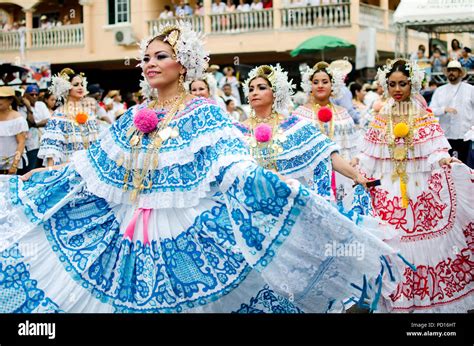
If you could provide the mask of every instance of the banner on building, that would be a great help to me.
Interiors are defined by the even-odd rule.
[[[371,67],[375,67],[376,49],[376,28],[366,28],[368,29],[361,30],[358,36],[357,44],[356,49],[356,68],[357,70]]]

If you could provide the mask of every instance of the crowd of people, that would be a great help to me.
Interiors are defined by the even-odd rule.
[[[64,15],[62,19],[56,16],[52,16],[48,17],[47,15],[41,15],[38,22],[38,28],[43,29],[49,29],[63,26],[72,24],[71,18],[67,15]],[[26,29],[26,20],[22,18],[22,20],[11,23],[6,22],[4,23],[0,23],[0,31],[7,32],[11,32],[18,31],[22,29]]]
[[[49,92],[40,97],[38,87],[29,85],[20,104],[12,87],[0,87],[0,136],[2,152],[0,183],[0,278],[9,285],[0,284],[0,309],[5,312],[194,312],[287,313],[316,312],[466,312],[474,307],[474,206],[472,158],[474,87],[462,81],[466,71],[457,59],[448,63],[446,72],[449,83],[433,92],[429,106],[421,94],[424,74],[415,61],[394,59],[378,70],[375,84],[345,84],[352,65],[347,61],[317,61],[301,71],[302,98],[294,98],[294,85],[280,64],[255,66],[241,86],[250,110],[244,119],[236,109],[242,104],[233,67],[208,66],[209,56],[202,41],[188,22],[163,27],[141,45],[140,62],[143,78],[134,105],[123,105],[119,90],[111,90],[103,100],[100,85],[88,86],[86,76],[66,68],[53,77]],[[17,173],[36,159],[43,159],[43,166],[21,175]]]
[[[471,48],[462,45],[456,38],[451,41],[451,48],[448,52],[444,51],[439,45],[432,45],[431,56],[427,56],[425,45],[419,45],[417,52],[412,54],[411,59],[418,62],[422,67],[427,68],[433,73],[442,73],[449,62],[455,60],[459,61],[464,68],[469,71],[474,70],[474,59]]]

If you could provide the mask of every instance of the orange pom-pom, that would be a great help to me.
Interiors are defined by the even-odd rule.
[[[323,122],[329,122],[332,118],[333,114],[330,108],[326,107],[321,107],[318,112],[318,119]]]
[[[84,124],[86,123],[88,119],[88,115],[86,113],[82,112],[81,112],[76,115],[76,122],[79,124]]]
[[[396,125],[394,129],[394,135],[398,138],[402,138],[407,136],[409,132],[409,127],[406,123],[402,122]]]

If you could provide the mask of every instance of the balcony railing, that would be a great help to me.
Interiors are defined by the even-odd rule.
[[[272,9],[244,12],[235,12],[220,14],[210,14],[211,24],[211,32],[219,34],[224,33],[238,33],[255,31],[272,30],[273,28],[273,10]]]
[[[21,36],[20,32],[16,31],[14,32],[0,32],[0,51],[4,51],[19,50],[20,48]]]
[[[360,6],[360,24],[364,26],[373,27],[380,29],[386,29],[384,23],[384,18],[385,10],[378,7],[361,3]]]
[[[56,28],[46,29],[31,29],[31,36],[32,48],[64,47],[75,46],[79,46],[84,44],[84,31],[83,24],[77,24],[73,25],[69,25]]]
[[[204,16],[185,16],[183,17],[178,17],[167,19],[160,19],[152,20],[148,21],[149,35],[153,35],[158,32],[160,25],[172,24],[170,25],[176,24],[177,21],[187,21],[191,23],[193,30],[200,32],[204,32]]]
[[[293,29],[304,29],[318,27],[332,27],[349,26],[351,25],[350,16],[350,2],[333,5],[322,5],[316,6],[294,7],[285,8],[281,9],[282,19],[282,28]]]

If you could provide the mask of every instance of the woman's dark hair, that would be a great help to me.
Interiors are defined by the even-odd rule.
[[[204,79],[195,79],[197,80],[193,80],[190,84],[190,89],[192,88],[192,84],[197,81],[202,81],[206,86],[209,92],[210,90],[210,88],[208,82]]]
[[[229,100],[225,100],[225,103],[227,107],[231,102],[235,101],[232,99],[227,99]]]
[[[331,83],[332,83],[332,75],[328,70],[329,66],[330,65],[325,62],[319,62],[313,66],[313,70],[316,71],[311,75],[310,80],[311,82],[313,79],[315,74],[321,72],[323,72],[327,74],[329,78]]]
[[[53,97],[53,93],[51,91],[47,90],[41,98],[39,98],[39,101],[41,101],[45,103],[46,105],[46,100],[48,100],[52,95]],[[56,107],[56,105],[53,106]]]
[[[165,5],[164,8],[166,11],[170,11],[171,9],[172,8],[168,5]]]
[[[454,51],[455,47],[454,49],[454,42],[458,43],[457,44],[457,48],[455,49],[459,49],[460,47],[460,42],[456,39],[452,39],[451,43],[451,47]]]
[[[400,72],[404,75],[409,78],[410,76],[409,72],[407,69],[407,62],[403,60],[399,60],[395,62],[389,72],[387,73],[386,78],[388,80],[392,73],[396,72]]]
[[[362,85],[356,82],[352,82],[349,88],[351,92],[353,98],[356,98],[356,92],[359,91],[359,93],[362,89]]]

